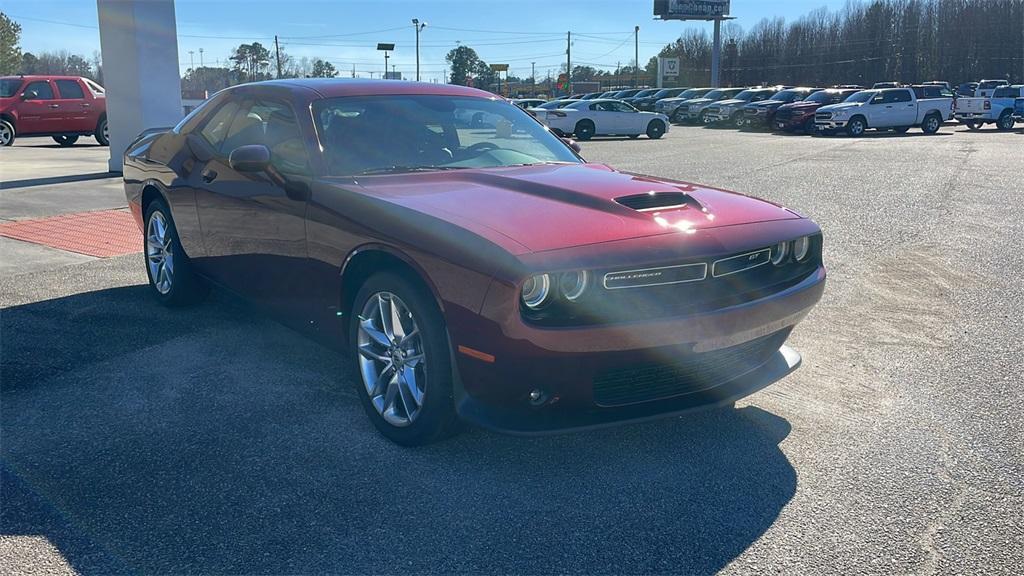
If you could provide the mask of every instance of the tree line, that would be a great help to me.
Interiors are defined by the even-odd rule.
[[[783,19],[763,19],[747,31],[734,22],[723,24],[722,85],[790,84],[801,85],[870,84],[881,81],[919,82],[931,80],[944,80],[956,83],[987,78],[1024,82],[1024,0],[872,0],[865,2],[850,2],[840,11],[818,9],[787,25]],[[706,31],[689,29],[676,41],[664,47],[658,56],[680,58],[680,85],[707,85],[710,81],[712,40]],[[649,76],[656,74],[657,59],[652,57],[645,70]]]

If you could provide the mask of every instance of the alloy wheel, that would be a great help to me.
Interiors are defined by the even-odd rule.
[[[13,134],[9,126],[5,123],[0,123],[0,146],[7,146],[10,142],[12,138]]]
[[[931,116],[926,123],[926,132],[930,133],[934,133],[938,131],[940,127],[938,118],[934,116]]]
[[[145,243],[147,263],[151,280],[158,293],[165,295],[169,293],[173,285],[174,265],[172,246],[172,236],[168,228],[168,223],[162,212],[154,211],[150,217],[147,227]]]
[[[398,296],[389,292],[378,292],[368,298],[358,318],[357,346],[359,367],[364,386],[372,404],[385,421],[394,426],[403,427],[412,424],[420,414],[424,404],[426,388],[426,362],[423,335],[411,310]]]

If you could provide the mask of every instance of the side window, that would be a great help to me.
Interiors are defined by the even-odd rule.
[[[635,112],[635,109],[629,105],[625,103],[619,102],[615,102],[611,104],[613,105],[614,111],[619,112]]]
[[[223,153],[228,154],[237,147],[254,144],[261,144],[267,146],[271,153],[271,163],[281,172],[295,174],[303,174],[308,172],[308,159],[298,122],[290,106],[286,104],[273,101],[256,100],[241,108],[236,114],[222,148]]]
[[[604,103],[597,103],[595,104],[591,104],[588,108],[592,111],[601,111],[605,110],[604,105]]]
[[[233,101],[228,101],[212,115],[200,131],[201,136],[215,149],[221,149],[221,146],[225,139],[231,125],[231,121],[239,107],[237,103]]]
[[[56,82],[58,91],[62,99],[84,99],[84,93],[78,82],[74,80],[62,79],[58,79]]]
[[[902,103],[911,101],[911,92],[904,89],[896,90],[887,91],[884,96],[884,103]]]
[[[38,95],[37,100],[47,100],[54,99],[54,95],[51,87],[48,81],[36,81],[28,84],[23,91],[23,94],[34,90]]]

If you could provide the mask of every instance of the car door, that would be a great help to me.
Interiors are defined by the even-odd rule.
[[[611,101],[602,101],[590,105],[588,115],[595,125],[595,134],[609,134],[614,133],[615,129],[614,109]]]
[[[17,131],[23,134],[60,132],[59,128],[63,114],[56,100],[52,84],[49,80],[38,80],[27,83],[22,91],[22,98],[17,105],[18,113]],[[34,92],[36,97],[31,97]]]
[[[907,126],[911,126],[917,123],[917,104],[910,89],[895,89],[886,91],[885,96],[885,106],[886,112],[890,120],[887,126],[894,126],[898,127]]]
[[[233,289],[251,298],[276,305],[300,307],[306,295],[305,269],[308,264],[305,228],[306,198],[311,180],[309,153],[303,128],[290,104],[282,100],[257,97],[239,103],[218,150],[209,161],[197,166],[191,176],[196,191],[196,203],[206,254],[204,268],[208,274]],[[272,170],[257,173],[237,171],[230,166],[230,152],[247,145],[263,145],[270,149]],[[272,174],[278,175],[294,187],[286,186]]]
[[[645,132],[645,127],[641,128],[640,124],[644,117],[632,106],[628,104],[620,102],[612,102],[615,115],[616,134],[639,134]]]
[[[97,123],[95,115],[92,110],[92,103],[86,99],[85,89],[77,79],[54,79],[57,91],[57,98],[55,102],[59,105],[62,121],[61,129],[70,132],[90,132],[95,130]]]

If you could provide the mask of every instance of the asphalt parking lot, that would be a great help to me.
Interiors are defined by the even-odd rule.
[[[822,302],[789,341],[804,357],[800,371],[729,409],[586,433],[524,439],[473,429],[451,440],[420,449],[399,448],[375,433],[351,388],[350,367],[334,353],[221,292],[194,309],[168,311],[148,296],[140,254],[98,259],[0,238],[1,434],[0,562],[5,572],[46,573],[579,573],[1018,573],[1024,562],[1024,399],[1024,293],[1018,271],[1024,268],[1024,130],[1002,133],[947,126],[936,136],[875,134],[862,138],[817,138],[675,126],[663,140],[600,139],[582,144],[585,157],[623,169],[702,183],[764,197],[811,215],[825,231],[829,285]],[[117,179],[97,179],[106,168],[106,148],[55,148],[48,139],[24,139],[1,153],[0,222],[124,206]]]

